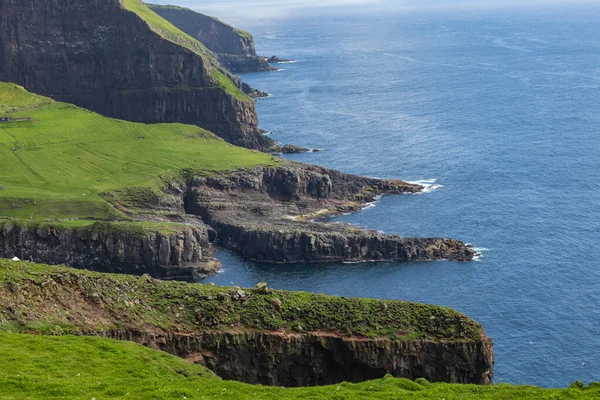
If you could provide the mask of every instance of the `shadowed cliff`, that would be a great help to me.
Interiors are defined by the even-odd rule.
[[[148,7],[180,29],[184,32],[197,39],[204,44],[216,55],[221,65],[235,73],[260,72],[277,70],[268,63],[267,57],[261,57],[256,54],[253,36],[247,32],[237,29],[215,18],[198,13],[186,8],[168,5],[168,6],[148,4]]]
[[[215,57],[202,43],[182,32],[150,10],[138,0],[30,0],[3,0],[0,4],[0,80],[18,83],[28,90],[93,110],[107,116],[139,122],[180,122],[197,125],[213,132],[233,144],[255,149],[268,150],[278,149],[276,143],[263,135],[257,127],[258,122],[254,100],[244,93],[242,82],[221,67]]]

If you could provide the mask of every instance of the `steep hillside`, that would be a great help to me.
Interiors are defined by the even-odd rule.
[[[235,28],[215,18],[198,13],[186,8],[174,6],[147,4],[150,8],[184,32],[197,39],[204,44],[214,53],[223,66],[233,72],[237,73],[271,71],[276,69],[270,66],[265,57],[261,57],[256,54],[253,36],[246,32]]]
[[[19,0],[3,0],[0,4],[0,80],[18,83],[31,91],[87,108],[107,116],[138,122],[179,122],[197,125],[213,132],[230,142],[245,147],[264,150],[277,149],[276,143],[264,136],[257,127],[257,118],[254,101],[241,90],[242,83],[219,66],[218,61],[202,43],[181,31],[149,9],[139,0],[110,0],[94,1],[72,0],[34,0],[26,2]]]

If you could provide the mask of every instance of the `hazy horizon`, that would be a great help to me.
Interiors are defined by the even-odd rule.
[[[250,22],[254,20],[273,18],[287,18],[315,14],[342,14],[390,11],[405,11],[409,12],[428,11],[464,10],[521,8],[526,7],[542,9],[555,6],[598,6],[597,1],[589,0],[449,0],[424,0],[420,1],[412,0],[282,0],[278,1],[266,0],[251,0],[247,1],[233,0],[212,1],[188,0],[148,0],[149,3],[177,5],[234,22]]]

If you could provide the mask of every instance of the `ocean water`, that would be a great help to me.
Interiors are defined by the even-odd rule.
[[[600,381],[600,33],[599,8],[564,8],[526,9],[433,13],[396,13],[267,20],[245,25],[255,36],[259,53],[295,59],[280,72],[243,75],[248,83],[273,95],[257,102],[261,124],[277,141],[325,150],[289,158],[374,177],[396,178],[427,183],[431,190],[424,194],[386,197],[364,212],[335,218],[359,226],[407,236],[443,236],[465,240],[481,250],[484,257],[471,263],[440,262],[278,266],[249,263],[220,250],[225,270],[205,282],[250,286],[266,280],[271,287],[341,295],[417,301],[453,307],[480,322],[495,342],[495,381],[563,388],[575,380]]]

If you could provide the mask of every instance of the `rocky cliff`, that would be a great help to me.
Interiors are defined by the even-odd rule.
[[[293,163],[286,163],[278,167],[263,167],[233,173],[195,179],[189,184],[186,205],[187,213],[201,216],[205,222],[218,232],[218,244],[240,253],[244,258],[257,261],[281,263],[362,261],[377,260],[417,261],[441,259],[471,261],[476,252],[460,241],[441,238],[408,238],[360,229],[347,224],[318,222],[318,218],[337,213],[357,211],[380,195],[420,192],[422,187],[400,181],[372,179],[345,174],[319,167]]]
[[[75,104],[111,117],[142,122],[179,122],[198,125],[215,133],[233,144],[261,150],[271,150],[277,147],[276,143],[263,135],[259,129],[254,101],[242,91],[242,83],[220,67],[212,54],[201,43],[182,32],[147,8],[138,0],[2,0],[0,4],[0,80],[18,83],[30,91]]]
[[[148,274],[155,277],[188,280],[194,280],[214,273],[220,265],[214,258],[214,250],[209,241],[209,235],[206,227],[176,226],[158,227],[158,225],[133,223],[97,223],[82,227],[48,223],[5,222],[0,222],[0,257],[21,259],[50,264],[64,264],[69,266],[107,272],[117,272],[137,275]]]
[[[62,334],[71,333],[102,336],[133,341],[202,363],[224,378],[281,386],[301,386],[363,380],[381,377],[388,373],[398,377],[423,378],[434,381],[486,384],[492,380],[494,360],[491,341],[480,326],[460,313],[446,308],[406,302],[340,298],[306,293],[275,291],[263,286],[253,290],[159,281],[146,277],[115,276],[0,260],[0,327],[23,331]]]
[[[205,44],[217,57],[224,67],[235,73],[272,71],[277,69],[270,66],[266,57],[261,57],[256,54],[253,37],[248,33],[235,28],[215,18],[201,14],[185,8],[174,6],[148,5],[151,9],[181,30]]]

